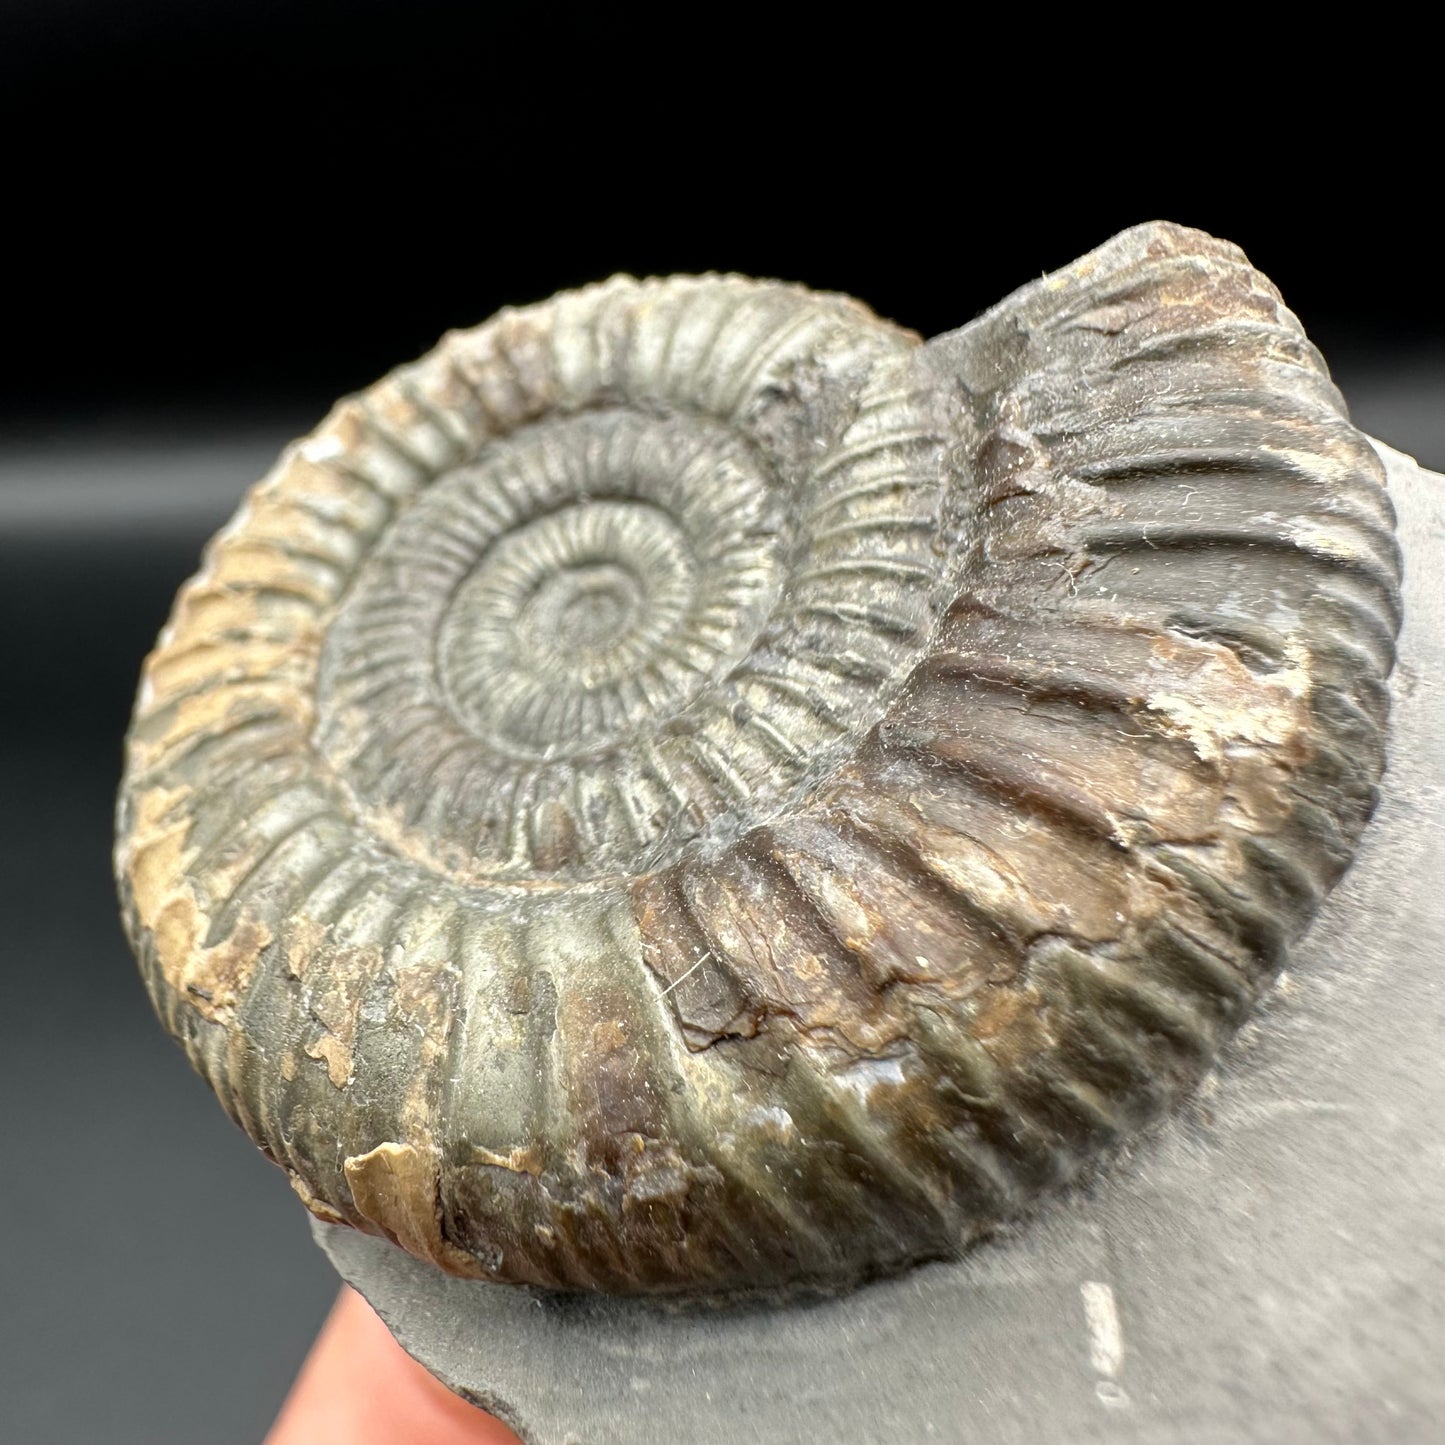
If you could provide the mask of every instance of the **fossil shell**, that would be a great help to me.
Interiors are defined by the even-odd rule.
[[[384,1235],[456,1275],[621,1292],[750,1289],[797,1281],[840,1283],[953,1251],[1179,1097],[1243,1018],[1350,857],[1376,796],[1399,611],[1393,520],[1380,468],[1291,313],[1234,247],[1176,226],[1141,226],[928,346],[848,299],[731,277],[611,281],[465,330],[340,407],[282,459],[211,546],[147,663],[128,746],[116,858],[128,930],[159,1013],[227,1107],[320,1217]]]

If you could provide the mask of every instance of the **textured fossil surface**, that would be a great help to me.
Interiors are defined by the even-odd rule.
[[[1398,559],[1380,465],[1279,295],[1233,246],[1172,225],[1141,226],[928,345],[848,300],[734,277],[619,280],[496,317],[341,405],[258,485],[183,592],[143,676],[120,801],[117,864],[127,926],[159,1013],[227,1107],[320,1218],[384,1235],[455,1275],[628,1293],[844,1282],[952,1251],[1181,1096],[1244,1016],[1350,857],[1376,797],[1398,612]]]

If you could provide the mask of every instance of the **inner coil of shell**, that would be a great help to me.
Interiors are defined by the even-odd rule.
[[[564,1288],[714,1292],[854,1280],[952,1252],[1181,1096],[1239,1024],[1352,855],[1382,770],[1399,567],[1381,468],[1291,314],[1235,247],[1159,223],[1136,229],[927,346],[847,299],[730,277],[614,281],[496,317],[346,402],[281,460],[210,547],[145,667],[119,806],[117,865],[127,927],[159,1013],[230,1111],[320,1217],[383,1235],[454,1274]]]

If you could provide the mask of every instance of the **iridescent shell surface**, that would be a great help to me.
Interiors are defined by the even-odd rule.
[[[1181,1097],[1244,1017],[1352,855],[1382,771],[1399,568],[1382,471],[1292,314],[1234,246],[1158,223],[1137,228],[928,345],[847,299],[733,277],[616,280],[495,317],[349,400],[285,455],[212,544],[145,667],[120,802],[117,866],[128,930],[159,1013],[229,1110],[320,1217],[384,1235],[451,1273],[568,1289],[722,1292],[856,1279],[955,1251]]]

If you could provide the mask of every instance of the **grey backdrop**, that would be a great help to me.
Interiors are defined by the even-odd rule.
[[[110,813],[126,711],[141,657],[202,543],[285,441],[316,419],[290,414],[236,436],[114,436],[79,446],[61,439],[0,450],[0,675],[7,690],[0,735],[0,1120],[0,1441],[5,1445],[83,1445],[87,1442],[255,1442],[263,1435],[337,1286],[285,1181],[228,1122],[153,1019],[117,926],[109,870]],[[1333,358],[1359,425],[1437,469],[1445,466],[1445,367],[1368,368]]]

